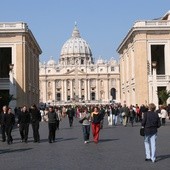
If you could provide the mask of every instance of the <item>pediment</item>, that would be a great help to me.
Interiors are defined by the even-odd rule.
[[[75,75],[76,73],[76,69],[72,69],[74,70],[71,70],[65,73],[65,75]],[[77,72],[78,70],[78,75],[85,75],[86,73],[85,72],[78,69]]]

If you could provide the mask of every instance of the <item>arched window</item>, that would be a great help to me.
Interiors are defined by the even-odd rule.
[[[116,89],[115,88],[111,88],[110,92],[112,97],[112,100],[115,100],[116,98]]]

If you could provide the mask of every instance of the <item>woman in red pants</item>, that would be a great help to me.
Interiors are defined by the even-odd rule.
[[[99,139],[100,123],[101,119],[101,114],[100,116],[98,107],[95,107],[93,112],[91,114],[92,128],[93,137],[93,141],[97,144]]]

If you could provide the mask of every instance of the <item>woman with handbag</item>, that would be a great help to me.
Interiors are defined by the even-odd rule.
[[[151,103],[150,105],[149,103],[149,111],[145,113],[144,112],[144,117],[142,121],[142,127],[144,127],[144,138],[145,150],[146,156],[145,161],[152,161],[153,163],[156,162],[156,147],[157,131],[157,127],[158,129],[161,125],[160,119],[158,115],[159,114],[155,112],[156,107],[155,104]]]
[[[84,110],[81,115],[81,118],[79,122],[82,123],[82,128],[83,132],[84,142],[85,144],[89,142],[90,132],[90,113],[89,113],[87,108],[84,108]]]

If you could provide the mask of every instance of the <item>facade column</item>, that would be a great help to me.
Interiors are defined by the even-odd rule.
[[[52,100],[54,100],[54,104],[56,100],[56,85],[55,80],[53,80],[52,87],[52,95],[53,93],[52,97],[53,95]]]
[[[96,80],[96,99],[99,103],[99,95],[100,97],[99,92],[99,82],[97,78]]]
[[[108,102],[109,100],[109,79],[106,79],[106,85],[105,98],[106,96],[105,101]]]
[[[73,80],[71,78],[70,83],[70,99],[72,100],[74,96],[73,95]]]
[[[91,93],[90,90],[90,79],[88,79],[88,91],[87,92],[88,96],[88,100],[92,100],[90,98]]]
[[[78,95],[79,93],[79,98],[83,97],[81,95],[81,79],[79,79],[79,85],[78,90],[79,88],[79,92]]]
[[[61,100],[64,101],[64,80],[61,80]]]
[[[120,101],[120,79],[118,77],[116,80],[116,100]]]
[[[67,100],[67,80],[64,80],[64,102],[68,101]]]
[[[85,90],[84,93],[84,98],[86,102],[87,98],[87,79],[84,80],[85,84],[84,83],[85,87],[84,85]]]

